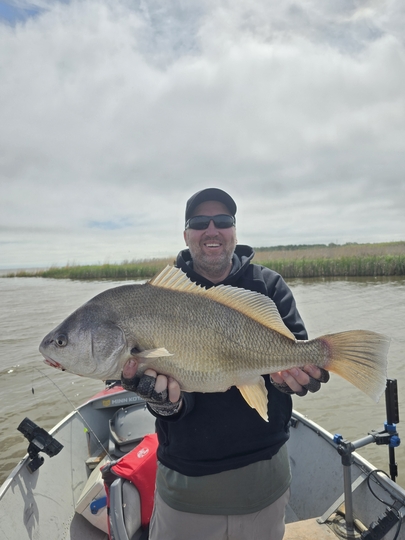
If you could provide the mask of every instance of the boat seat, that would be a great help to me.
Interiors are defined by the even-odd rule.
[[[110,485],[110,519],[111,537],[115,540],[141,540],[147,537],[147,531],[141,530],[141,505],[139,492],[135,486],[129,481],[122,478],[118,478]]]
[[[150,433],[155,431],[155,419],[146,408],[145,403],[138,403],[124,408],[120,408],[114,415],[109,422],[110,434],[108,444],[108,451],[109,455],[118,458],[122,457],[136,447],[141,441],[146,433]]]

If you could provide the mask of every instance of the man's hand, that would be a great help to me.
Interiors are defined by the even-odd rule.
[[[122,385],[126,390],[134,392],[144,399],[155,412],[163,416],[169,416],[178,412],[182,406],[181,391],[178,382],[171,378],[161,374],[157,374],[154,370],[148,369],[142,374],[137,377],[138,363],[135,359],[130,359],[124,366],[121,376],[121,381]]]
[[[274,386],[279,390],[285,393],[296,394],[299,396],[305,396],[308,391],[315,392],[319,390],[321,386],[321,383],[326,383],[329,379],[329,372],[323,369],[313,365],[307,365],[302,368],[294,368],[287,370],[274,373],[270,375]]]

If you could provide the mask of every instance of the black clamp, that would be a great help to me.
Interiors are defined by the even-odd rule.
[[[384,431],[378,431],[372,430],[369,434],[374,438],[376,445],[389,445],[389,447],[394,448],[398,447],[401,442],[396,429],[396,424],[388,424],[388,422],[384,422]]]
[[[39,456],[39,452],[44,452],[50,457],[57,455],[62,450],[63,446],[46,431],[35,424],[34,422],[27,418],[25,418],[20,424],[17,429],[27,438],[30,444],[29,444],[27,452],[31,460],[27,465],[28,470],[32,473],[36,471],[44,462],[44,457]]]

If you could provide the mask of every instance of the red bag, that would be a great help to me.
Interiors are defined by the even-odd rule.
[[[157,434],[150,434],[145,436],[141,443],[117,462],[103,468],[103,476],[107,485],[110,483],[108,477],[108,472],[112,473],[116,476],[121,477],[130,481],[134,484],[140,494],[141,504],[141,519],[142,527],[145,528],[149,522],[153,511],[157,464],[157,458],[156,453],[158,445]]]

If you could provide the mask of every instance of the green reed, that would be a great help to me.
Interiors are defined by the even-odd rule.
[[[381,256],[345,257],[312,259],[302,258],[291,260],[281,260],[259,261],[262,265],[270,268],[281,274],[285,278],[327,277],[369,276],[401,276],[405,275],[405,255],[387,255]]]
[[[83,280],[96,280],[100,279],[117,280],[124,280],[129,279],[133,280],[150,278],[159,272],[168,264],[173,264],[173,259],[157,259],[145,262],[126,262],[119,264],[87,265],[68,265],[64,267],[52,267],[46,270],[20,271],[8,274],[6,277],[38,277],[62,279]]]

